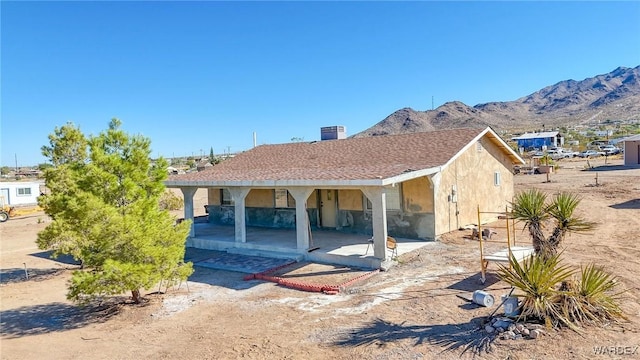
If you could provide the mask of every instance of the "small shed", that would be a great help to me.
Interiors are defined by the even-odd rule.
[[[624,142],[624,166],[640,166],[640,133],[623,139],[622,142]]]
[[[40,189],[41,183],[37,182],[0,182],[0,203],[6,204],[12,206],[37,205],[37,199],[40,194]]]
[[[511,138],[518,143],[518,148],[523,148],[526,152],[526,150],[537,149],[541,149],[544,147],[562,147],[564,144],[564,137],[556,131],[551,132],[527,133],[517,137]]]

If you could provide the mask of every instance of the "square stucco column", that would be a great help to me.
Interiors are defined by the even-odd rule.
[[[183,194],[184,200],[184,220],[190,220],[191,222],[189,237],[195,237],[194,211],[193,200],[197,188],[187,187],[189,188],[180,188]]]
[[[245,199],[251,188],[236,187],[238,188],[228,188],[234,202],[235,222],[235,242],[246,242],[246,226],[245,203]]]
[[[432,190],[433,196],[434,202],[433,200],[434,207],[433,211],[434,217],[434,222],[432,238],[435,239],[439,229],[439,220],[442,216],[442,212],[439,206],[440,202],[439,192],[441,185],[441,179],[442,177],[440,172],[433,175],[434,176],[427,177],[429,181]]]
[[[308,188],[286,188],[294,198],[296,203],[296,229],[297,251],[302,252],[308,250],[310,241],[310,228],[308,215],[306,205],[307,199],[314,190],[313,188]]]
[[[386,195],[383,187],[368,187],[361,189],[362,191],[372,204],[372,220],[374,243],[374,257],[384,260],[386,259],[386,248],[387,228],[386,205]]]

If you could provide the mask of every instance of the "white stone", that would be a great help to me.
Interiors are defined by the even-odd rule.
[[[540,330],[536,329],[532,330],[531,329],[529,336],[530,338],[535,339],[540,335]]]

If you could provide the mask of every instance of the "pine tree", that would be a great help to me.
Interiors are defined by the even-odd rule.
[[[209,162],[213,165],[220,163],[220,159],[214,155],[213,147],[211,147],[210,150],[209,158]]]
[[[175,219],[166,211],[161,211],[158,205],[160,197],[164,191],[167,162],[162,158],[152,163],[150,159],[150,140],[139,135],[131,136],[120,129],[121,121],[113,118],[108,129],[96,136],[86,137],[79,129],[70,123],[56,129],[49,137],[50,145],[41,147],[43,155],[49,159],[53,167],[45,170],[45,179],[49,194],[39,197],[39,203],[53,220],[38,236],[38,246],[42,249],[54,249],[54,256],[69,254],[82,263],[82,269],[74,271],[67,297],[73,301],[84,302],[101,296],[116,295],[130,290],[134,302],[141,302],[140,290],[153,286],[161,281],[175,282],[185,280],[193,271],[191,263],[184,263],[185,240],[189,232],[190,222],[184,222],[175,226]]]

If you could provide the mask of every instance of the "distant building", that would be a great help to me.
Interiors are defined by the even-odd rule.
[[[622,140],[624,143],[624,166],[640,166],[640,134],[630,136]]]
[[[0,203],[5,204],[10,206],[31,205],[37,204],[37,199],[40,195],[41,190],[40,189],[41,183],[37,182],[0,182]]]
[[[589,136],[589,134],[592,134],[598,137],[607,137],[612,136],[614,131],[612,130],[595,130],[591,131],[580,131],[579,134],[583,136]]]
[[[544,147],[562,147],[564,144],[564,137],[556,131],[551,132],[526,133],[517,137],[512,138],[512,140],[517,142],[519,148],[523,148],[526,152],[526,150],[537,149],[541,149]]]

